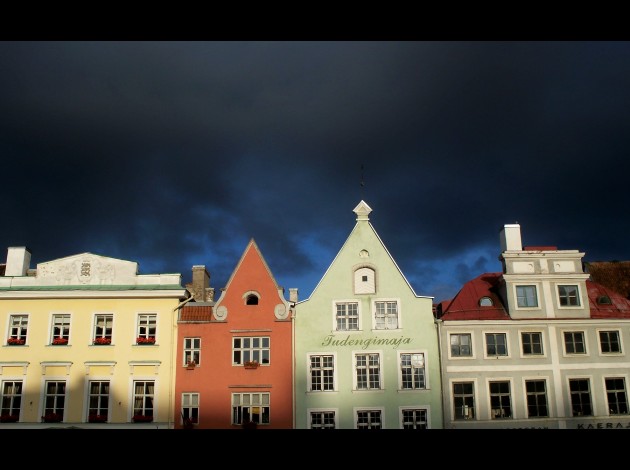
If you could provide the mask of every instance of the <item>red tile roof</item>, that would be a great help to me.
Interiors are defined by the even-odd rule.
[[[586,281],[591,313],[591,318],[630,318],[630,300],[613,290],[591,280]],[[602,303],[602,300],[607,301],[606,297],[610,300],[610,304]]]
[[[442,313],[440,319],[448,321],[453,320],[509,320],[510,318],[496,292],[501,280],[502,273],[485,273],[466,283]],[[488,297],[492,300],[493,306],[479,306],[479,300],[483,297]]]
[[[208,305],[194,305],[194,303],[189,303],[182,308],[180,317],[180,321],[203,321],[207,322],[212,320],[212,306]]]

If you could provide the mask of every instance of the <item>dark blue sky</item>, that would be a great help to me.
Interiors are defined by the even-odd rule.
[[[27,246],[32,250],[32,264],[85,252],[140,262],[140,273],[177,272],[189,283],[192,265],[205,264],[215,288],[223,288],[251,237],[255,239],[280,287],[298,287],[300,300],[309,296],[356,223],[352,210],[362,198],[372,207],[371,222],[416,292],[443,300],[453,296],[463,283],[485,271],[499,271],[499,231],[505,223],[521,223],[523,245],[552,245],[586,252],[585,261],[628,260],[630,136],[630,42],[586,41],[445,41],[341,41],[72,42],[0,41],[0,143],[3,213],[0,247]]]

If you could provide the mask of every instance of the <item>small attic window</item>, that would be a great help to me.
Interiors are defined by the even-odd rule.
[[[612,303],[610,297],[603,295],[604,296],[600,296],[597,298],[597,302],[598,304],[602,304],[611,305]]]
[[[484,296],[479,299],[479,305],[482,306],[493,306],[493,301],[490,297]]]
[[[259,297],[254,294],[249,294],[246,298],[246,305],[258,305],[259,299],[257,298]]]

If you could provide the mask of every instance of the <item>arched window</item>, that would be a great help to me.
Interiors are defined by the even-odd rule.
[[[259,299],[257,298],[259,297],[254,294],[248,294],[246,298],[246,305],[258,305]]]

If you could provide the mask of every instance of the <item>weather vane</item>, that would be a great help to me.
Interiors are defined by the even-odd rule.
[[[364,176],[363,174],[364,166],[365,165],[361,164],[361,179],[360,183],[361,189],[361,198],[363,201],[364,197],[363,189],[364,187]]]

